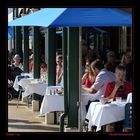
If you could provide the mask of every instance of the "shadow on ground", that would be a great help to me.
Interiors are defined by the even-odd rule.
[[[8,119],[9,124],[11,122],[16,123],[17,122],[21,122],[29,124],[34,123],[41,123],[39,122],[32,122],[34,121],[31,122],[27,120],[22,120],[12,119]]]
[[[26,125],[22,124],[23,125],[19,124],[21,125],[9,124],[8,127],[13,127],[17,129],[19,128],[20,129],[32,129],[43,130],[47,130],[45,131],[50,130],[58,132],[59,130],[60,129],[55,127],[49,126],[35,125],[30,125],[24,124]]]
[[[17,104],[15,103],[8,103],[8,105],[17,106]],[[20,104],[19,102],[18,106],[28,106],[25,104]]]

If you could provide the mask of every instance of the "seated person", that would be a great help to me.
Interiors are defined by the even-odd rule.
[[[95,81],[95,75],[91,69],[90,65],[88,66],[86,66],[85,73],[82,78],[82,85],[85,85],[85,87],[90,88],[93,84]]]
[[[47,64],[44,62],[43,61],[40,67],[40,71],[41,75],[42,73],[46,73],[47,71]]]
[[[108,70],[113,72],[114,73],[115,72],[115,68],[120,62],[119,63],[116,59],[116,55],[114,51],[109,51],[107,54],[107,63],[105,65],[107,69]]]
[[[128,94],[131,92],[132,92],[132,84],[126,81],[125,78],[126,70],[124,66],[122,65],[118,65],[115,70],[115,72],[116,80],[110,83],[108,83],[105,93],[104,98],[105,96],[105,100],[110,100],[111,98],[115,99],[115,97],[122,97],[122,99],[126,99]]]
[[[94,95],[91,100],[93,101],[95,100],[99,100],[99,98],[103,95],[104,95],[105,90],[108,83],[114,81],[115,79],[115,75],[111,72],[105,69],[104,70],[104,66],[103,64],[100,60],[96,60],[91,63],[91,67],[92,71],[96,74],[94,75],[97,75],[95,81],[93,85],[89,88],[84,87],[83,90],[89,92],[89,93],[94,94]]]
[[[17,54],[16,54],[13,59],[14,61],[14,63],[12,64],[14,67],[18,67],[19,68],[23,71],[23,66],[21,62],[21,57]]]
[[[104,67],[103,63],[99,60],[96,60],[91,63],[91,68],[94,73],[96,76],[95,82],[93,84],[90,88],[84,87],[82,87],[82,89],[83,91],[81,92],[87,92],[94,95],[88,97],[88,102],[86,106],[85,104],[86,111],[87,113],[90,103],[95,101],[99,101],[100,97],[103,95],[104,95],[105,90],[108,83],[113,81],[115,80],[115,76],[114,73],[111,72],[104,68]],[[82,95],[82,100],[84,100],[83,98],[85,97],[83,96]]]
[[[17,54],[16,54],[13,59],[14,61],[15,62],[11,64],[13,65],[9,65],[8,70],[9,68],[9,73],[10,79],[14,82],[15,79],[17,75],[20,75],[23,71],[23,66],[21,62],[21,57]]]
[[[131,57],[131,53],[129,51],[127,52],[124,54],[123,54],[121,62],[126,68],[126,80],[132,83],[132,76],[133,72],[132,65],[133,67]]]
[[[122,65],[118,65],[115,70],[115,72],[116,80],[110,83],[107,84],[109,85],[107,85],[104,97],[106,98],[104,98],[105,102],[111,101],[109,100],[113,98],[114,100],[115,98],[116,97],[122,97],[122,99],[126,99],[128,94],[131,92],[132,92],[132,87],[131,83],[127,82],[125,79],[126,70],[124,66]],[[119,122],[114,123],[114,131],[120,133],[118,132],[122,132],[123,121],[119,121]]]

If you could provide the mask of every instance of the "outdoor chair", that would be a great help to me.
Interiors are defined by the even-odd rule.
[[[123,130],[125,132],[131,132],[132,130],[132,103],[127,103],[125,107],[125,116]]]

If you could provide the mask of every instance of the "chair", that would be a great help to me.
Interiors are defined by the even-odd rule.
[[[24,90],[20,85],[19,88],[19,94],[18,98],[17,107],[18,108],[20,97],[21,99],[22,92],[24,92]],[[19,81],[24,78],[29,78],[29,76],[23,76],[19,75],[18,77],[18,81]]]
[[[132,103],[127,103],[125,107],[125,115],[124,124],[123,131],[126,132],[130,131],[128,132],[132,131]]]

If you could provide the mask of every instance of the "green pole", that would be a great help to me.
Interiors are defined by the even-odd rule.
[[[13,28],[13,43],[14,45],[13,50],[15,54],[15,25]],[[16,17],[15,12],[16,8],[13,8],[13,19],[17,18]]]
[[[54,28],[47,28],[47,32],[46,37],[47,41],[45,41],[46,45],[48,50],[47,49],[48,57],[47,61],[48,67],[48,86],[55,86],[56,84],[56,44],[57,46],[56,41],[56,29]],[[54,122],[56,125],[56,113],[54,113]]]
[[[22,58],[22,38],[21,31],[21,27],[17,26],[16,28],[15,26],[15,53],[20,55]]]
[[[20,26],[16,26],[15,29],[15,53],[20,55],[22,58],[22,40],[21,27]],[[15,16],[14,14],[15,17],[13,18],[17,18],[18,16],[18,8],[15,8],[14,13],[15,11]]]
[[[64,80],[64,115],[63,113],[60,119],[60,132],[64,132],[64,120],[65,118],[68,114],[68,90],[67,86],[68,88],[67,83],[67,30],[64,26],[63,30],[62,39],[62,44],[63,58],[63,74],[64,78],[63,76]]]
[[[29,71],[29,33],[28,28],[29,27],[25,26],[23,28],[23,40],[24,44],[23,42],[24,47],[23,60],[24,72],[28,73]]]
[[[74,27],[70,28],[69,26],[68,31],[68,90],[69,100],[69,104],[68,121],[68,127],[77,127],[78,129],[78,110],[79,94],[79,29],[78,27]]]
[[[56,29],[47,29],[47,37],[46,37],[47,39],[46,44],[47,42],[46,46],[48,47],[48,52],[47,50],[48,54],[48,61],[47,59],[48,63],[47,62],[48,66],[48,86],[52,86],[56,85]]]
[[[40,78],[40,54],[39,39],[39,27],[32,27],[33,36],[32,34],[33,39],[32,37],[33,41],[32,40],[33,44],[33,49],[34,61],[33,64],[34,62],[33,73],[33,78],[37,79]],[[33,94],[33,100],[40,100],[40,96],[36,94]]]
[[[39,27],[35,27],[31,28],[33,29],[33,43],[32,41],[33,45],[33,48],[34,60],[33,75],[33,76],[35,79],[40,78],[40,54],[39,39]]]

